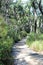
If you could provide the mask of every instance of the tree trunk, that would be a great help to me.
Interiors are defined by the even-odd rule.
[[[35,20],[35,25],[34,30],[35,34],[37,30],[37,20]]]
[[[36,10],[34,10],[34,18],[35,16],[34,21],[34,31],[36,34],[37,30],[37,17]]]
[[[30,32],[32,32],[32,22],[30,20]]]

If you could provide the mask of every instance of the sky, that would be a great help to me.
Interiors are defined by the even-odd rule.
[[[25,3],[29,0],[22,0],[23,3]],[[16,2],[16,0],[13,1]]]
[[[29,0],[22,0],[23,3],[25,3]],[[42,4],[43,4],[43,0],[42,0]],[[16,0],[13,1],[15,2]]]
[[[29,0],[22,0],[23,3],[25,3]]]

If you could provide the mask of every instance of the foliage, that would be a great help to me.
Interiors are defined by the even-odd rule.
[[[43,49],[43,34],[40,34],[30,33],[28,36],[26,43],[26,45],[27,43],[29,47],[36,51],[42,51]]]
[[[4,21],[4,18],[2,16],[0,17],[0,60],[1,60],[1,65],[4,65],[6,63],[6,59],[9,59],[11,50],[13,44],[13,38],[8,35],[8,32],[9,32],[9,26],[6,24],[6,22]],[[5,63],[4,62],[5,62]],[[3,63],[4,63],[4,64]]]
[[[41,7],[41,11],[40,11],[41,13],[40,13],[38,12],[37,11],[37,10],[39,7],[39,11],[40,9],[40,6],[38,7],[37,4],[38,3],[37,0],[36,1],[34,0],[30,0],[30,2],[28,1],[24,7],[23,4],[22,5],[21,0],[16,0],[16,2],[13,2],[13,0],[0,0],[0,57],[1,61],[0,65],[5,65],[3,64],[7,65],[6,64],[8,65],[7,59],[9,61],[10,54],[13,43],[17,42],[23,38],[23,37],[27,36],[27,31],[29,33],[31,29],[32,26],[32,32],[34,30],[35,26],[34,21],[35,23],[35,19],[34,15],[35,17],[34,12],[36,15],[36,12],[37,12],[37,15],[37,16],[41,14],[43,14],[42,9]],[[37,47],[37,50],[42,50],[43,48],[42,47],[43,45],[41,44],[40,43],[42,40],[42,44],[43,43],[42,39],[43,41],[43,34],[39,34],[31,33],[28,35],[27,42],[27,43],[29,46],[34,48],[34,42],[36,45],[35,46],[35,50]],[[41,21],[42,21],[41,18],[43,18],[39,16],[40,20]],[[41,3],[39,0],[39,5],[42,5],[41,4]],[[41,49],[39,49],[40,46],[41,45]],[[42,27],[41,30],[43,30]],[[41,27],[41,24],[40,25]],[[37,28],[37,25],[36,26]],[[39,47],[38,46],[39,44]],[[4,58],[6,59],[3,59]]]
[[[25,31],[21,31],[20,33],[22,37],[23,37],[27,36],[27,32]]]
[[[10,55],[11,49],[13,45],[13,43],[17,42],[27,35],[26,31],[22,30],[24,31],[21,31],[17,22],[16,23],[16,19],[10,19],[9,23],[10,21],[10,24],[9,24],[5,21],[3,16],[1,16],[0,19],[0,58],[2,63],[0,64],[5,64],[6,65],[7,62],[7,65],[8,65],[9,60],[10,62],[9,58],[11,58]],[[6,52],[6,53],[5,54],[5,52]],[[5,63],[5,61],[6,61],[6,62]]]
[[[0,65],[5,65],[1,62],[0,60]]]
[[[37,40],[33,42],[30,47],[31,48],[35,51],[39,51],[37,52],[43,51],[43,41],[41,40]]]

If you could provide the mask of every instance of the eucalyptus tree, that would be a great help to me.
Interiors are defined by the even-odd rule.
[[[38,16],[43,15],[43,9],[42,0],[30,0],[32,9],[33,9],[34,21],[34,30],[36,34],[37,30],[37,26],[40,24],[37,25],[38,21],[37,22]]]
[[[21,2],[21,0],[18,1],[18,0],[14,3],[14,18],[15,18],[17,22],[15,23],[20,27],[18,28],[23,29],[24,25],[24,20],[25,12]]]

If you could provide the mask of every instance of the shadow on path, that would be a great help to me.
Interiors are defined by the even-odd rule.
[[[30,55],[32,59],[35,59],[33,60],[37,62],[37,64],[35,65],[43,65],[43,55],[36,53],[31,53],[28,55]]]
[[[30,65],[30,63],[28,63],[23,59],[16,59],[14,63],[14,65]]]
[[[12,49],[12,55],[14,59],[14,65],[43,65],[43,55],[38,54],[32,50],[28,48],[28,46],[24,43],[26,42],[26,38],[24,39],[23,39],[14,45]]]

